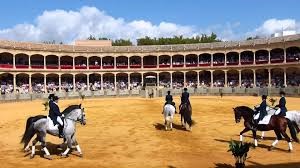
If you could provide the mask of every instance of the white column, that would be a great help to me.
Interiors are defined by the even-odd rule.
[[[225,61],[224,65],[227,66],[227,54],[224,54],[224,61]]]
[[[143,57],[141,57],[141,69],[145,68],[144,67]],[[142,79],[143,81],[143,77],[142,75]],[[143,82],[142,81],[142,83],[143,83]]]
[[[87,69],[89,69],[89,60],[88,56],[86,60],[87,64]]]
[[[284,63],[286,63],[286,48],[284,48]]]
[[[131,82],[130,78],[130,74],[128,74],[128,91],[130,88]]]
[[[241,82],[242,84],[241,79],[241,70],[238,70],[239,74],[239,87],[241,87]]]
[[[183,55],[184,61],[184,67],[186,67],[186,57],[187,56]]]
[[[114,61],[114,68],[115,70],[117,66],[116,63],[116,57],[113,57]]]
[[[58,56],[58,69],[61,69],[61,56]]]
[[[157,56],[157,64],[156,66],[158,69],[159,65],[159,56]]]
[[[46,94],[47,92],[47,78],[46,80],[47,75],[45,73],[44,78],[44,90]]]
[[[15,70],[16,66],[16,58],[14,53],[13,55],[13,67]]]
[[[271,69],[268,69],[268,79],[269,81],[268,86],[271,87]]]
[[[199,72],[197,72],[197,87],[201,86],[200,85],[200,83]]]
[[[73,63],[73,69],[75,69],[75,59],[76,58],[72,57]]]
[[[30,69],[31,67],[31,58],[28,54],[28,60],[29,62],[28,63]]]
[[[159,88],[159,79],[160,81],[159,77],[159,73],[157,73],[157,85]]]
[[[284,68],[284,87],[287,87],[287,80],[286,77],[287,79],[286,72],[286,68]]]
[[[253,52],[253,64],[256,64],[256,54],[257,53]]]
[[[211,54],[211,66],[213,66],[213,54]]]
[[[16,74],[13,74],[13,91],[15,95],[16,92]]]
[[[46,69],[47,64],[46,63],[46,56],[43,57],[44,61],[44,68],[42,69]]]
[[[141,81],[142,87],[144,84],[144,80],[143,73],[141,73]]]
[[[130,60],[128,56],[127,58],[127,66],[129,69],[130,65]]]
[[[170,57],[170,66],[172,69],[173,65],[173,60],[171,55]]]
[[[29,93],[32,93],[32,87],[31,74],[29,74]]]
[[[170,86],[172,90],[173,86],[173,82],[171,81],[173,81],[173,77],[172,76],[173,72],[170,72]]]
[[[101,90],[103,90],[103,74],[100,74],[101,82]]]
[[[73,74],[73,92],[77,91],[76,90],[76,82],[75,78],[76,78],[75,74]]]
[[[100,68],[101,70],[103,66],[102,63],[103,57],[100,57]],[[101,76],[102,76],[102,75],[101,74]]]
[[[61,92],[61,74],[59,74],[59,92]]]
[[[87,90],[89,91],[90,90],[90,86],[89,77],[90,74],[87,74]]]
[[[256,71],[257,70],[253,69],[253,82],[255,88],[256,86]]]
[[[114,74],[114,86],[116,90],[117,88],[116,82],[117,78],[116,80],[116,74]]]

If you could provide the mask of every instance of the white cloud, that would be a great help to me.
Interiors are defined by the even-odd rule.
[[[269,36],[272,34],[284,31],[287,31],[292,30],[297,32],[295,33],[300,33],[300,23],[298,22],[294,19],[284,19],[280,20],[280,19],[273,18],[267,20],[260,26],[253,31],[251,32],[245,33],[249,36],[257,36],[255,35],[262,36]]]
[[[76,11],[55,10],[49,11],[44,11],[41,15],[37,17],[33,23],[29,24],[30,23],[19,24],[13,27],[5,29],[0,29],[0,38],[5,39],[21,41],[29,41],[38,42],[55,40],[57,42],[72,43],[77,39],[85,39],[91,34],[97,37],[107,37],[113,39],[120,39],[118,38],[130,39],[133,41],[138,38],[146,36],[155,37],[169,37],[175,35],[181,35],[189,37],[204,34],[216,33],[221,40],[237,40],[244,39],[248,36],[259,35],[268,35],[273,33],[282,29],[296,29],[300,33],[300,24],[292,19],[279,20],[275,19],[266,20],[259,28],[247,33],[241,33],[237,30],[240,25],[240,22],[214,25],[205,28],[201,28],[190,25],[181,25],[163,21],[158,24],[154,24],[146,20],[137,20],[127,21],[123,18],[115,18],[96,8],[84,6],[80,10]]]
[[[191,36],[195,34],[200,34],[191,26],[184,26],[173,23],[163,22],[157,25],[155,25],[148,21],[142,20],[135,20],[127,22],[122,18],[115,18],[106,14],[105,12],[101,11],[94,7],[83,7],[78,11],[68,11],[62,10],[44,11],[42,15],[38,16],[34,24],[20,24],[11,28],[0,30],[0,38],[24,41],[33,41],[37,42],[54,40],[58,42],[62,41],[66,43],[71,43],[77,39],[86,39],[91,34],[100,37],[106,37],[114,39],[124,38],[134,40],[138,38],[146,36],[155,37],[169,36],[178,35]]]

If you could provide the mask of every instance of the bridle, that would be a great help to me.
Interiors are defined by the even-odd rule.
[[[81,111],[81,118],[77,120],[76,119],[68,118],[70,117],[64,118],[70,120],[76,122],[74,123],[80,122],[81,125],[83,125],[84,118],[84,114],[82,109],[80,109]]]

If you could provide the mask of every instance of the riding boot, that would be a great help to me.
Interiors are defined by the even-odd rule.
[[[59,138],[64,138],[63,128],[65,128],[63,126],[59,125],[58,129],[59,127]]]

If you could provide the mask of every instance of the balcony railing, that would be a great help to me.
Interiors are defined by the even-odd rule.
[[[210,66],[212,64],[210,63],[199,63],[199,66],[203,67]]]
[[[241,65],[250,65],[254,63],[253,59],[252,61],[241,61]]]
[[[238,62],[227,62],[227,65],[231,66],[232,65],[238,65],[240,63]]]
[[[197,67],[197,63],[189,63],[185,65],[187,66],[185,67]]]
[[[144,65],[144,68],[157,68],[157,65]]]
[[[225,64],[225,62],[216,62],[218,63],[213,63],[213,66],[224,66]]]
[[[29,65],[16,65],[16,68],[19,69],[28,69],[29,67]]]
[[[31,65],[31,68],[34,69],[44,69],[44,65]]]
[[[8,68],[13,68],[13,65],[11,64],[0,64],[0,68],[5,68],[10,69]]]
[[[256,60],[256,64],[267,64],[268,62],[268,60]]]
[[[277,59],[271,59],[271,63],[280,63],[284,62],[284,59],[279,58]]]
[[[46,65],[46,69],[59,69],[59,66],[57,65]]]
[[[159,68],[168,68],[172,65],[169,64],[159,64]]]
[[[73,66],[71,65],[61,65],[61,69],[73,69]]]
[[[135,68],[133,69],[141,68],[141,65],[139,64],[133,64],[135,65],[130,65],[130,68]]]
[[[105,69],[114,69],[114,65],[103,65],[102,68]]]
[[[99,65],[89,65],[89,69],[101,69],[101,66]]]
[[[120,69],[128,69],[128,65],[117,65],[117,68]]]
[[[286,60],[286,62],[298,62],[299,60],[298,58],[298,61],[296,57],[287,57]]]
[[[171,66],[176,67],[184,67],[184,64],[174,64]]]

